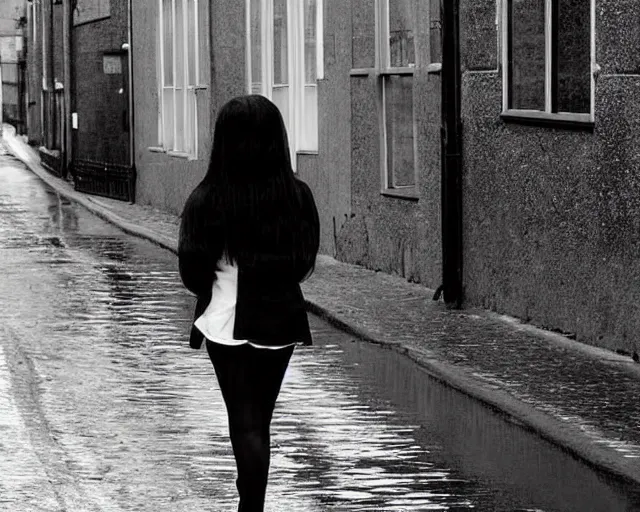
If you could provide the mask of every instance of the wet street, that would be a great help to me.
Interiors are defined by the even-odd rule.
[[[129,236],[59,196],[10,156],[0,154],[0,476],[0,509],[16,511],[143,511],[234,511],[236,506],[235,469],[227,433],[226,412],[207,353],[189,350],[187,339],[194,300],[179,282],[176,256],[149,243]],[[276,409],[272,430],[272,463],[266,510],[275,512],[467,510],[495,511],[536,510],[639,510],[640,500],[626,488],[599,476],[582,464],[465,397],[431,380],[408,360],[388,350],[357,342],[314,316],[312,320],[315,346],[296,348]]]

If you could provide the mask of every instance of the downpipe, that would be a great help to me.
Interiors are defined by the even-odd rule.
[[[438,301],[442,295],[448,308],[461,308],[463,298],[462,273],[463,255],[462,232],[462,141],[461,100],[461,74],[459,24],[459,0],[441,0],[442,26],[442,91],[441,166],[441,200],[443,281],[432,299]]]
[[[63,111],[64,119],[63,126],[64,132],[62,149],[62,175],[65,180],[67,178],[73,157],[71,116],[72,108],[72,35],[73,11],[72,0],[64,0],[63,5],[63,78],[64,76],[63,103],[64,107]]]
[[[132,43],[132,0],[127,0],[127,17],[128,55],[128,81],[129,85],[128,98],[129,143],[130,147],[129,156],[129,163],[132,170],[134,169],[135,165],[134,136],[134,115],[133,92],[133,61],[132,54],[133,50]]]

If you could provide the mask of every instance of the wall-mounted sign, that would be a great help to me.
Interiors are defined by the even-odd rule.
[[[120,55],[103,55],[103,70],[105,74],[122,74],[122,63]]]

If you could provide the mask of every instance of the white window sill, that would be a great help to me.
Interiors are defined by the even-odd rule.
[[[415,66],[411,66],[407,67],[393,67],[377,69],[375,68],[355,68],[350,70],[350,76],[362,77],[375,76],[404,75],[410,76],[415,74],[416,68]]]
[[[175,158],[183,159],[193,161],[198,159],[187,153],[175,151],[168,151],[161,147],[147,147],[148,150],[153,153],[164,153],[168,156]]]
[[[419,197],[417,187],[412,186],[410,187],[395,188],[389,189],[385,189],[381,191],[381,195],[385,196],[415,201],[419,201]]]
[[[350,70],[350,76],[363,76],[365,77],[375,73],[375,69],[373,68],[354,68]]]
[[[74,28],[93,23],[106,20],[110,18],[112,16],[110,15],[106,15],[98,17],[87,20],[85,20],[78,22],[79,21],[74,21],[73,26]]]
[[[501,117],[505,122],[509,122],[527,124],[532,124],[542,126],[586,129],[592,129],[594,125],[594,120],[591,114],[559,113],[551,113],[539,111],[508,109],[501,112]]]
[[[319,152],[318,150],[299,150],[295,153],[298,155],[309,155],[316,156],[320,153]]]
[[[167,151],[167,155],[171,157],[189,160],[194,160],[196,159],[187,153],[175,151]]]

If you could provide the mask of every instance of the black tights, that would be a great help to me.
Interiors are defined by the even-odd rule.
[[[208,353],[213,365],[227,409],[231,442],[236,461],[238,477],[236,483],[240,497],[239,512],[263,512],[270,462],[270,425],[275,405],[288,364],[294,350],[294,346],[275,350],[255,348],[247,344],[239,346],[228,346],[207,341]]]

